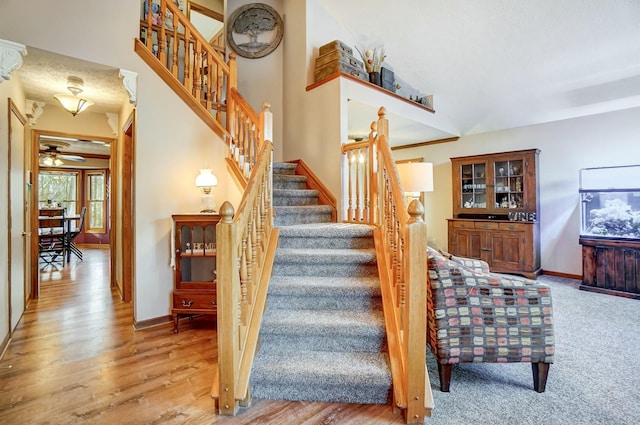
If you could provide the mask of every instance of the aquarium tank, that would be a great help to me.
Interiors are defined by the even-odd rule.
[[[591,237],[621,239],[640,239],[640,165],[629,165],[580,169],[581,225],[581,236]]]

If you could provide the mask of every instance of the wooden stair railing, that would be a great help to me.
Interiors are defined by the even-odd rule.
[[[229,202],[224,202],[220,209],[221,220],[216,227],[217,249],[217,291],[218,367],[212,390],[212,397],[217,400],[219,414],[235,415],[240,405],[247,407],[251,401],[249,382],[251,369],[258,345],[259,330],[266,302],[267,291],[277,245],[278,231],[273,225],[272,186],[272,145],[270,141],[264,141],[250,174],[244,194],[236,213]]]
[[[347,173],[348,186],[342,213],[345,221],[371,224],[376,226],[374,236],[382,294],[393,386],[393,407],[402,410],[407,424],[422,424],[425,416],[431,416],[433,401],[426,365],[426,287],[428,283],[426,249],[427,240],[426,225],[421,218],[425,208],[415,199],[408,207],[388,142],[388,122],[385,108],[380,108],[377,121],[372,124],[368,140],[342,145],[343,168]]]
[[[235,54],[231,53],[227,62],[216,46],[212,46],[197,30],[172,1],[164,0],[146,0],[145,9],[153,12],[144,14],[144,19],[140,21],[140,39],[135,39],[134,50],[201,119],[228,144],[229,149],[228,164],[233,175],[237,176],[242,187],[246,187],[250,169],[254,165],[263,140],[272,140],[272,133],[264,134],[264,115],[269,115],[268,104],[262,106],[264,114],[257,114],[237,90],[237,65]],[[154,1],[157,13],[153,13]]]

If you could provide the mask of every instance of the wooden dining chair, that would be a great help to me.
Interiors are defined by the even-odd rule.
[[[81,260],[83,259],[83,255],[81,250],[75,245],[74,241],[77,237],[82,231],[86,212],[86,207],[83,206],[81,211],[80,218],[78,226],[74,228],[69,230],[67,234],[67,262],[69,262],[71,254],[72,253]]]
[[[52,265],[59,262],[65,263],[66,245],[67,223],[65,217],[65,211],[61,209],[60,215],[48,217],[39,221],[38,235],[39,257],[46,265]]]

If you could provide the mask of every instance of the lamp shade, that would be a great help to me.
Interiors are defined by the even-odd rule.
[[[207,168],[202,168],[204,169],[200,169],[200,174],[196,178],[195,183],[197,187],[212,187],[217,186],[218,182],[217,177],[213,174],[211,169]]]
[[[433,163],[417,162],[410,162],[408,163],[401,163],[396,165],[403,188],[405,192],[430,192],[434,190],[433,173]]]
[[[93,104],[93,102],[89,100],[73,95],[57,94],[53,96],[61,105],[62,107],[74,116],[83,111]]]

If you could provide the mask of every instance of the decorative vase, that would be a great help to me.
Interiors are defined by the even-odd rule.
[[[378,86],[381,86],[381,75],[379,71],[372,71],[374,72],[369,72],[369,82]]]

